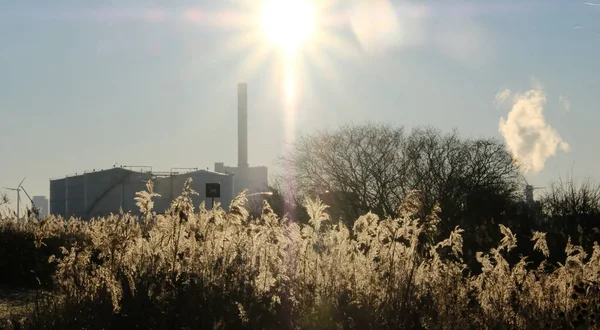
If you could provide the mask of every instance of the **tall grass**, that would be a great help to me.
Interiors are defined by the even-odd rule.
[[[514,265],[506,260],[519,242],[508,227],[500,226],[503,238],[495,248],[477,253],[480,269],[468,270],[462,257],[462,230],[458,227],[445,239],[436,241],[437,211],[421,220],[414,215],[419,208],[418,194],[409,194],[399,207],[397,217],[380,218],[370,213],[361,216],[351,229],[329,218],[326,207],[318,200],[305,200],[310,222],[300,225],[286,217],[280,219],[266,202],[260,217],[250,218],[245,207],[246,197],[243,192],[231,203],[229,213],[218,206],[208,211],[203,204],[196,210],[191,202],[192,191],[188,181],[181,196],[174,201],[166,214],[152,213],[152,186],[138,195],[138,206],[144,211],[141,217],[119,214],[87,222],[54,218],[18,225],[2,220],[2,233],[28,233],[39,250],[59,236],[65,244],[48,259],[52,269],[52,294],[39,300],[23,326],[36,329],[98,329],[138,327],[153,329],[363,329],[492,329],[595,328],[600,310],[600,249],[596,243],[589,257],[581,247],[568,244],[565,249],[568,256],[564,263],[554,266],[546,262],[532,266],[524,256]],[[549,257],[544,233],[536,232],[531,234],[538,254]]]

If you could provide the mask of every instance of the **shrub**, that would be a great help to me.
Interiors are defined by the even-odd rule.
[[[140,327],[154,329],[194,328],[301,329],[365,329],[369,328],[464,329],[566,328],[578,326],[595,327],[600,310],[600,247],[596,244],[590,256],[582,248],[569,243],[566,247],[567,260],[552,269],[544,262],[531,266],[525,256],[515,263],[507,261],[517,246],[517,237],[506,227],[500,225],[501,243],[488,251],[476,253],[481,269],[476,273],[467,268],[463,259],[463,230],[457,227],[442,241],[435,240],[439,208],[425,218],[414,217],[420,207],[419,194],[411,193],[401,204],[397,218],[383,218],[371,213],[359,217],[351,228],[331,220],[325,211],[327,207],[318,200],[306,199],[304,205],[311,220],[301,225],[278,215],[264,202],[261,216],[250,218],[245,206],[246,197],[243,192],[232,203],[228,213],[218,206],[208,211],[202,203],[196,210],[191,203],[190,182],[165,215],[152,213],[152,187],[138,196],[138,204],[145,211],[140,217],[118,214],[88,222],[51,218],[44,224],[34,224],[2,230],[30,232],[41,244],[58,236],[70,238],[67,245],[49,259],[54,268],[54,290],[52,296],[39,300],[38,306],[23,325],[29,329],[98,329]],[[532,238],[537,253],[548,258],[548,247],[543,233],[534,232]]]

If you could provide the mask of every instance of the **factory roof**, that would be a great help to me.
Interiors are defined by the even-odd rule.
[[[55,178],[51,178],[50,181],[54,181],[63,180],[67,178],[70,178],[82,176],[86,174],[118,171],[120,172],[124,171],[133,173],[148,174],[154,177],[165,177],[199,173],[208,173],[216,175],[227,176],[232,175],[230,174],[217,172],[196,168],[173,168],[169,171],[153,171],[151,166],[114,166],[113,168],[96,170],[96,169],[91,170],[87,170],[82,173],[67,174],[65,177]]]

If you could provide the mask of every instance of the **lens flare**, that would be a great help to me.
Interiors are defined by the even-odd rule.
[[[268,40],[274,44],[286,53],[294,52],[301,45],[312,37],[315,31],[316,22],[314,9],[308,0],[269,0],[264,6],[261,15],[261,24],[262,30]]]

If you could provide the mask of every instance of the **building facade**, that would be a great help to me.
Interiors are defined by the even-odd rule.
[[[140,172],[122,168],[113,168],[108,170],[88,172],[80,175],[76,175],[50,181],[50,213],[67,218],[72,217],[87,219],[106,216],[117,213],[122,209],[125,213],[139,214],[139,209],[136,204],[136,193],[147,189],[145,184],[151,180],[154,185],[154,192],[161,196],[154,198],[154,210],[159,213],[164,213],[170,206],[172,201],[181,194],[185,181],[190,178],[192,179],[191,187],[199,194],[192,196],[194,206],[198,207],[202,201],[206,201],[207,208],[211,206],[211,200],[207,200],[205,188],[207,183],[220,183],[221,198],[216,198],[214,202],[220,202],[223,208],[227,210],[233,198],[233,175],[200,170],[181,174],[170,172],[162,173]]]
[[[167,210],[173,200],[180,195],[185,181],[189,178],[193,179],[192,187],[200,196],[193,196],[194,205],[198,206],[201,201],[205,201],[208,208],[212,200],[206,200],[205,183],[219,183],[221,196],[214,202],[220,202],[223,208],[228,210],[232,199],[244,189],[248,189],[251,193],[268,191],[268,170],[265,166],[253,167],[248,166],[248,131],[247,127],[248,109],[248,92],[246,83],[240,83],[237,90],[238,94],[238,167],[232,167],[226,166],[222,163],[215,163],[215,172],[197,170],[182,174],[171,172],[161,173],[150,170],[135,171],[122,167],[114,167],[108,170],[86,172],[80,175],[74,175],[50,181],[50,213],[67,217],[77,217],[87,219],[106,216],[112,213],[118,213],[121,208],[124,212],[139,213],[135,198],[137,192],[146,190],[146,183],[151,179],[154,183],[154,191],[162,196],[154,199],[154,211],[161,213]]]
[[[239,194],[242,190],[247,189],[249,193],[263,192],[268,190],[268,168],[264,166],[252,167],[235,167],[225,166],[224,163],[218,162],[215,164],[214,171],[218,173],[229,174],[234,175],[234,193],[235,195]]]
[[[238,167],[225,166],[223,162],[215,162],[214,171],[220,173],[234,175],[234,192],[236,195],[245,189],[252,193],[268,191],[268,169],[264,166],[253,167],[249,166],[248,157],[248,130],[247,126],[248,112],[248,92],[246,83],[239,83],[238,88]]]

